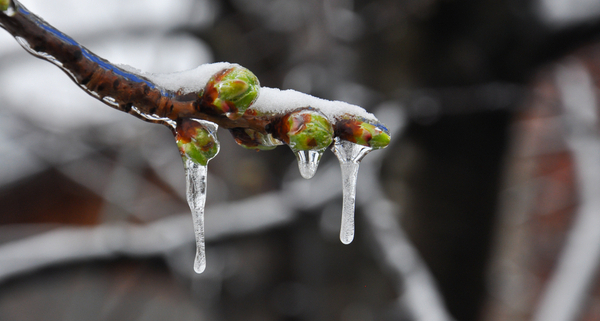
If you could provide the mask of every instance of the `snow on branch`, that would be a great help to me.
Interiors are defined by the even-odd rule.
[[[114,108],[151,122],[166,123],[173,127],[177,119],[192,118],[210,121],[231,130],[238,143],[249,148],[265,147],[264,142],[254,135],[269,136],[277,140],[277,144],[288,143],[291,133],[280,127],[285,127],[284,117],[296,110],[306,108],[325,115],[333,128],[332,136],[375,148],[384,147],[389,141],[389,135],[383,125],[373,116],[360,107],[341,102],[331,102],[293,91],[281,91],[268,88],[260,88],[258,80],[250,71],[236,64],[224,63],[207,64],[192,70],[168,74],[155,74],[145,73],[130,66],[113,64],[95,54],[33,14],[17,1],[4,1],[0,3],[0,25],[15,37],[19,44],[32,54],[56,65],[64,71],[84,90],[95,98]]]

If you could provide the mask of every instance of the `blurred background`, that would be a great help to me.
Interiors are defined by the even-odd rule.
[[[322,98],[342,100],[365,107],[389,127],[393,142],[387,149],[369,154],[363,161],[358,178],[356,236],[352,244],[344,246],[338,239],[341,214],[341,178],[337,160],[328,151],[314,179],[302,180],[293,155],[285,145],[266,153],[238,148],[227,131],[220,131],[221,152],[209,165],[206,218],[207,270],[199,276],[193,272],[194,241],[191,217],[185,198],[184,168],[170,132],[105,106],[78,89],[57,67],[28,55],[7,32],[0,32],[0,320],[340,320],[345,321],[420,320],[600,320],[600,134],[598,130],[600,75],[600,3],[594,0],[183,0],[161,1],[23,0],[23,5],[100,56],[150,72],[171,72],[193,68],[202,63],[225,61],[238,63],[254,71],[263,86],[300,90]]]

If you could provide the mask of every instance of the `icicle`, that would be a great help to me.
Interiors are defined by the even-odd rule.
[[[205,244],[204,221],[204,210],[206,198],[207,166],[196,163],[190,159],[186,159],[185,162],[186,184],[187,192],[187,200],[192,213],[196,244],[196,252],[194,264],[194,269],[196,273],[202,273],[205,269],[206,265]]]
[[[306,179],[312,178],[315,174],[324,151],[324,150],[317,150],[295,151],[298,163],[298,166],[302,177]]]
[[[347,141],[336,137],[332,151],[337,157],[340,163],[343,183],[343,202],[342,217],[340,233],[340,239],[342,243],[347,244],[351,243],[354,237],[354,218],[355,204],[356,186],[359,164],[363,157],[372,150],[372,148]]]
[[[196,254],[194,264],[194,269],[196,273],[202,273],[206,266],[204,222],[204,211],[206,199],[207,177],[207,163],[219,152],[219,143],[216,135],[217,125],[210,122],[194,119],[178,119],[176,129],[176,138],[184,163],[186,178],[187,200],[192,213],[196,244]]]

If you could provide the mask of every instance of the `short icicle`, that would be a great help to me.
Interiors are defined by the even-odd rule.
[[[206,199],[207,177],[207,163],[219,153],[219,143],[216,134],[218,126],[210,122],[201,120],[185,118],[177,120],[176,133],[176,141],[183,159],[186,177],[187,200],[192,213],[196,244],[196,252],[194,264],[194,269],[196,273],[202,273],[206,267],[204,220],[204,211]]]
[[[319,163],[324,152],[324,148],[323,150],[305,150],[295,151],[298,163],[299,170],[302,177],[306,179],[311,179],[315,174],[317,170]]]
[[[336,138],[332,150],[337,157],[341,166],[341,171],[343,183],[343,201],[342,216],[340,234],[340,239],[343,244],[347,244],[351,243],[354,237],[354,216],[355,208],[356,186],[359,164],[363,157],[372,150],[372,148]]]

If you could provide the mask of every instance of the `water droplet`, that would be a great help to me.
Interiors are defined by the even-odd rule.
[[[321,150],[295,151],[301,176],[306,179],[312,178],[315,174],[317,170],[319,163],[324,152],[324,149]]]
[[[372,150],[372,148],[336,138],[332,150],[337,157],[340,163],[343,183],[343,200],[342,217],[340,233],[340,239],[343,244],[347,244],[351,243],[354,237],[354,214],[355,208],[356,186],[359,164],[363,157]]]

